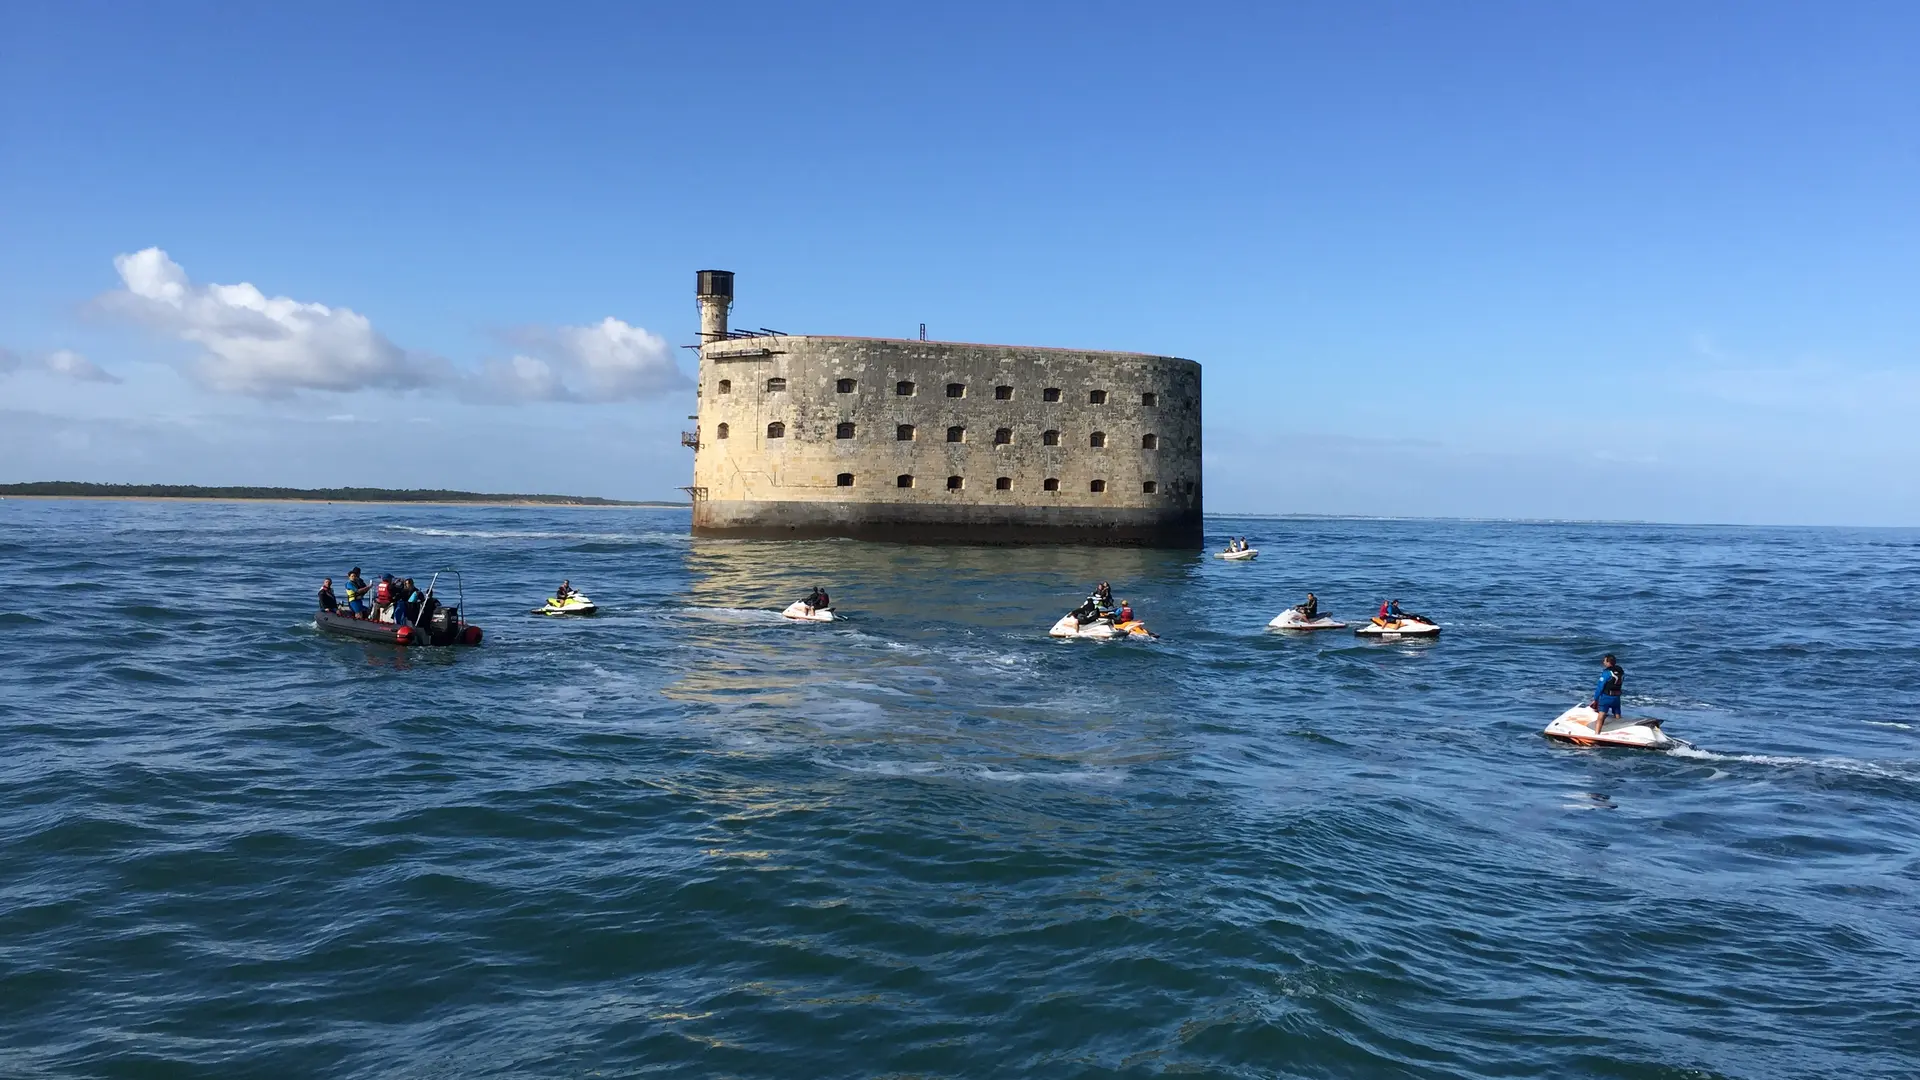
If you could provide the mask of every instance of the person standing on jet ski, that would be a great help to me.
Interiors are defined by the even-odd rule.
[[[1617,718],[1621,716],[1621,703],[1624,686],[1624,671],[1613,654],[1606,654],[1602,659],[1603,671],[1597,683],[1590,707],[1599,715],[1602,723],[1608,714]]]
[[[810,594],[802,602],[811,613],[830,608],[831,604],[830,598],[827,592],[816,585]]]

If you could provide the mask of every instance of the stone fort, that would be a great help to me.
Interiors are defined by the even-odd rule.
[[[702,536],[821,537],[964,543],[1075,543],[1197,548],[1202,545],[1201,366],[1192,360],[1131,353],[730,330],[733,290],[732,272],[708,270],[696,274],[701,327],[696,429],[682,437],[694,450],[693,531]]]

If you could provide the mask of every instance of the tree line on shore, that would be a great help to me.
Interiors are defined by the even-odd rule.
[[[354,487],[315,489],[272,487],[141,484],[111,484],[65,481],[0,484],[0,496],[128,498],[253,499],[347,502],[533,503],[538,504],[615,506],[649,505],[595,497],[536,494],[481,493],[438,489],[391,489]]]

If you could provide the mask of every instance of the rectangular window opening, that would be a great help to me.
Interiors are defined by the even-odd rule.
[[[995,399],[1003,401],[1012,400],[1014,396],[1014,387],[1007,385],[1000,385],[995,387]]]
[[[1009,477],[996,477],[995,485],[995,489],[999,491],[1007,491],[1012,489],[1012,479]]]
[[[854,474],[848,473],[842,473],[837,475],[836,482],[836,486],[841,487],[849,487],[854,486]]]

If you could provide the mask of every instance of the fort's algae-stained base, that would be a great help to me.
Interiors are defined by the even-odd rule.
[[[0,510],[0,1069],[6,1076],[711,1076],[1912,1077],[1920,1068],[1920,646],[1895,607],[1920,571],[1920,533],[1905,531],[1211,519],[1207,551],[1243,534],[1263,557],[1237,566],[1194,552],[689,540],[687,512],[6,501]],[[317,634],[308,609],[319,578],[354,566],[417,576],[447,563],[464,569],[479,649],[401,651]],[[1697,745],[1683,754],[1573,750],[1541,738],[1542,725],[1588,691],[1606,650],[1626,664],[1630,707]],[[1440,641],[1389,645],[1264,628],[1311,588],[1327,613],[1357,620],[1388,595],[1442,621]],[[1052,642],[1045,628],[1103,578],[1164,637],[1150,643]],[[565,576],[602,605],[593,621],[526,614]],[[807,627],[777,613],[819,584],[849,621]],[[1728,635],[1727,612],[1799,612]]]

